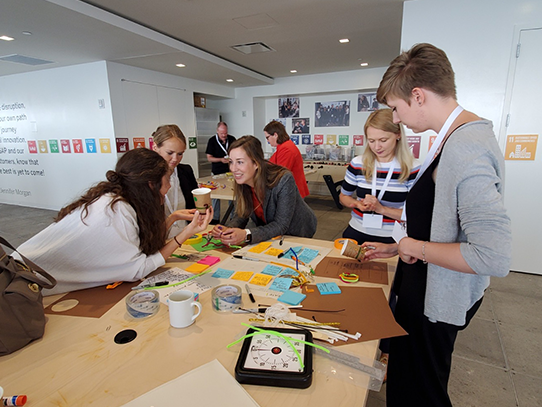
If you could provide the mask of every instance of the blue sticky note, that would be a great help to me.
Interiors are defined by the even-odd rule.
[[[265,274],[269,275],[276,276],[282,271],[282,267],[274,265],[268,265],[263,269],[262,273]]]
[[[293,250],[298,256],[302,249],[304,248],[301,246],[297,246],[299,247],[292,247],[291,250]]]
[[[295,306],[300,304],[306,297],[306,295],[293,291],[288,290],[283,293],[278,299],[278,300],[287,304]]]
[[[294,279],[290,278],[277,277],[273,282],[269,288],[269,289],[277,291],[288,291],[290,287],[293,280]]]
[[[218,268],[212,275],[212,277],[219,278],[227,279],[231,277],[233,275],[234,271],[232,270],[227,270],[222,268]]]
[[[314,249],[309,248],[305,248],[301,254],[297,256],[299,260],[306,264],[309,263],[317,257],[319,253],[319,251]]]
[[[321,295],[335,294],[339,294],[342,292],[341,291],[337,284],[333,282],[330,282],[326,283],[318,283],[316,284],[318,289],[319,290]]]

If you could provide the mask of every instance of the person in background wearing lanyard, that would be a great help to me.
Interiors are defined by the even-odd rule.
[[[271,146],[276,148],[276,151],[269,160],[270,162],[287,168],[292,172],[301,196],[303,198],[309,195],[309,191],[303,168],[303,159],[297,146],[291,140],[283,124],[277,121],[270,121],[264,128],[265,137]]]
[[[352,216],[348,226],[343,233],[343,237],[354,239],[360,244],[367,241],[374,242],[393,243],[392,233],[394,220],[400,220],[403,206],[408,190],[413,183],[419,168],[413,165],[414,161],[401,125],[393,123],[392,112],[389,108],[372,112],[369,116],[364,127],[366,141],[367,146],[362,156],[357,156],[353,158],[347,169],[341,189],[340,200],[343,205],[352,209]],[[355,192],[357,199],[352,196]]]
[[[389,106],[393,111],[394,122],[402,123],[416,133],[432,130],[438,135],[406,199],[406,236],[393,233],[399,243],[389,245],[374,243],[376,249],[367,251],[366,259],[400,256],[394,286],[397,296],[395,319],[410,334],[391,339],[386,402],[388,407],[401,406],[452,406],[447,389],[455,340],[459,331],[466,327],[480,306],[491,276],[505,277],[509,271],[511,256],[511,226],[503,204],[504,161],[490,122],[462,109],[457,102],[453,68],[445,53],[431,44],[418,44],[392,61],[381,82],[377,92],[378,102]]]
[[[264,155],[260,141],[253,136],[243,136],[232,144],[229,151],[230,161],[230,169],[235,178],[234,193],[236,207],[234,213],[234,217],[228,221],[226,226],[218,225],[213,228],[212,233],[213,237],[220,239],[224,244],[235,245],[243,242],[256,243],[270,239],[276,236],[287,235],[303,237],[312,237],[316,231],[317,219],[314,213],[300,195],[292,173],[284,167],[276,165],[264,159]],[[250,219],[257,225],[250,229],[245,229]]]
[[[180,164],[187,145],[185,136],[177,125],[163,125],[158,127],[152,135],[153,139],[153,150],[159,153],[166,161],[171,171],[170,181],[171,187],[165,197],[166,227],[169,231],[168,238],[175,236],[186,226],[187,221],[191,221],[196,210],[194,201],[192,195],[192,190],[198,188],[198,184],[195,178],[193,170],[190,165]]]
[[[230,145],[236,140],[234,136],[228,134],[228,127],[226,123],[221,121],[217,126],[217,133],[213,136],[209,138],[206,150],[207,159],[211,164],[211,170],[213,175],[223,174],[229,172],[229,163],[228,150]],[[212,201],[214,213],[214,218],[212,223],[217,224],[220,218],[220,199],[213,199]]]

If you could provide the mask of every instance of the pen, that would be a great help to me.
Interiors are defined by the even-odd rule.
[[[143,289],[151,288],[155,287],[159,287],[164,286],[169,284],[169,282],[167,281],[162,281],[158,282],[153,285],[137,286],[132,288],[132,290]]]
[[[259,259],[255,258],[246,257],[241,255],[233,255],[234,258],[247,260],[254,261],[260,261]]]
[[[248,284],[245,284],[246,290],[252,303],[255,303],[256,302],[254,298],[253,294],[252,294]]]

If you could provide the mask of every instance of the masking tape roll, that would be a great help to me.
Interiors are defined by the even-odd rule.
[[[153,290],[147,291],[135,291],[129,294],[126,298],[126,306],[128,314],[135,318],[145,318],[156,314],[160,308],[159,293]]]
[[[212,305],[214,310],[223,312],[226,311],[232,311],[237,309],[241,307],[242,303],[242,291],[240,287],[232,284],[225,284],[215,287],[212,291]]]
[[[184,244],[191,245],[200,243],[202,241],[203,237],[201,234],[196,234],[192,236],[185,241]]]
[[[355,244],[357,245],[358,244],[355,240],[347,238],[339,238],[341,239],[336,239],[334,242],[334,247],[339,250],[342,250],[343,246],[345,241],[350,241]]]

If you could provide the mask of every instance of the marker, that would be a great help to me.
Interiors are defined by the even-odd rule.
[[[246,257],[241,255],[233,255],[234,258],[247,260],[254,261],[260,261],[259,259],[255,258]]]
[[[248,284],[245,284],[246,290],[252,303],[255,303],[256,302],[254,298],[253,294],[252,294]]]
[[[25,395],[16,395],[18,396],[3,397],[0,404],[4,406],[23,406],[26,404],[27,400],[27,396]]]
[[[155,285],[151,285],[137,286],[132,288],[132,290],[136,290],[141,289],[150,288],[164,286],[168,285],[170,283],[167,281],[161,281],[154,284]]]

